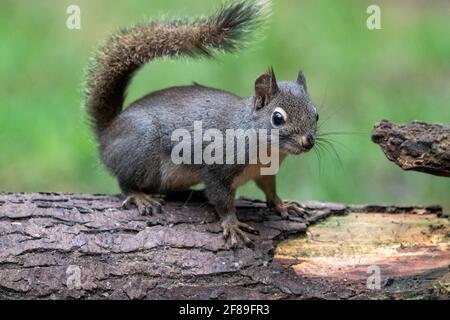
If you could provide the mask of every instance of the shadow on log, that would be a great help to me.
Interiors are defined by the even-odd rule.
[[[294,221],[283,221],[261,202],[241,199],[236,203],[239,218],[260,230],[260,236],[254,236],[256,248],[229,249],[222,237],[220,225],[216,216],[198,193],[169,196],[163,213],[149,218],[140,216],[136,210],[120,210],[120,198],[103,195],[85,195],[50,193],[19,194],[3,193],[0,197],[0,298],[5,299],[179,299],[291,299],[420,298],[448,298],[450,286],[449,224],[440,207],[351,206],[331,203],[303,202],[309,213],[308,217]],[[368,286],[368,267],[374,264],[380,267],[380,281]],[[373,234],[393,234],[381,252],[371,243],[379,241]],[[370,238],[372,242],[365,244],[365,238]],[[367,223],[372,223],[373,229],[367,228]],[[409,216],[414,218],[408,222],[404,220]],[[370,246],[368,259],[365,251]],[[358,251],[352,246],[359,243]],[[339,269],[339,262],[346,262]]]
[[[450,125],[444,126],[436,124],[428,124],[416,121],[406,125],[397,125],[385,120],[375,126],[371,139],[381,147],[388,159],[392,161],[405,170],[411,170],[423,172],[435,175],[450,177]]]

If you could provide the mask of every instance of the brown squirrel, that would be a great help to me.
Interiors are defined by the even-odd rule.
[[[268,9],[268,1],[242,0],[226,4],[213,16],[192,21],[180,20],[151,22],[130,27],[115,34],[99,51],[89,68],[86,93],[86,104],[98,142],[102,161],[113,175],[117,177],[121,189],[127,197],[123,204],[125,208],[135,204],[141,214],[161,213],[161,202],[151,196],[179,190],[186,190],[199,183],[205,184],[205,194],[220,216],[224,235],[235,248],[241,240],[248,246],[253,243],[245,232],[258,233],[255,229],[237,219],[234,206],[235,192],[238,187],[250,180],[254,180],[259,188],[265,193],[268,206],[280,213],[283,218],[304,213],[302,206],[296,202],[283,202],[276,193],[275,175],[260,175],[261,163],[251,164],[174,164],[171,160],[172,141],[171,134],[175,129],[182,127],[192,131],[194,121],[201,120],[205,128],[214,128],[223,131],[229,128],[253,128],[278,129],[280,162],[289,154],[298,154],[310,150],[315,144],[318,114],[308,95],[305,77],[300,71],[295,82],[277,82],[272,68],[256,79],[254,94],[246,99],[221,90],[198,85],[173,87],[148,94],[123,110],[127,86],[138,69],[147,62],[160,57],[210,56],[216,51],[235,51],[241,47],[243,37],[261,24]]]

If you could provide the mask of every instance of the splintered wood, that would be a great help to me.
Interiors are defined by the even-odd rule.
[[[415,121],[406,125],[398,125],[384,120],[375,126],[372,136],[372,140],[380,146],[387,158],[405,170],[410,170],[422,172],[440,176],[450,177],[450,125],[428,124],[423,122]]]

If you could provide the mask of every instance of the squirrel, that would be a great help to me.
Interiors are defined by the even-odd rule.
[[[233,248],[243,245],[253,246],[248,233],[258,234],[257,230],[237,219],[234,204],[236,188],[253,179],[265,195],[268,207],[272,208],[284,218],[303,215],[305,211],[299,202],[283,202],[277,194],[275,175],[261,175],[258,169],[262,164],[174,164],[170,157],[172,146],[170,135],[178,127],[191,128],[194,121],[201,120],[204,127],[223,131],[229,128],[252,128],[279,129],[279,163],[289,154],[298,154],[309,151],[315,144],[318,114],[307,92],[306,80],[301,70],[294,81],[277,81],[272,68],[255,79],[253,96],[243,98],[228,92],[196,84],[172,87],[151,93],[123,108],[127,87],[135,73],[146,63],[161,57],[210,57],[216,52],[233,52],[242,47],[244,37],[259,26],[268,12],[269,1],[259,0],[242,0],[225,4],[212,17],[187,20],[155,21],[126,28],[113,35],[99,50],[89,67],[86,85],[86,106],[98,144],[102,162],[117,179],[122,192],[126,197],[122,208],[129,209],[134,204],[142,215],[161,213],[163,201],[153,196],[173,191],[186,190],[199,183],[204,183],[206,197],[219,216],[225,239]]]

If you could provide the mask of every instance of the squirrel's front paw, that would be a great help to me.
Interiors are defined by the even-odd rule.
[[[228,216],[224,218],[221,225],[223,229],[223,235],[225,240],[229,241],[231,247],[236,248],[240,246],[241,242],[248,247],[253,247],[254,245],[253,241],[249,238],[245,232],[256,234],[260,234],[257,230],[247,224],[243,223],[244,222],[239,221],[235,215],[231,216]]]
[[[129,195],[122,204],[122,208],[126,209],[130,209],[132,205],[136,205],[138,210],[140,214],[145,215],[151,215],[155,213],[161,213],[162,211],[163,200],[161,199],[156,200],[148,194],[142,193],[134,193]]]
[[[273,209],[278,213],[281,215],[282,219],[288,219],[293,216],[296,217],[302,217],[307,214],[307,212],[302,204],[296,201],[280,201],[280,202],[274,205],[273,204]]]

